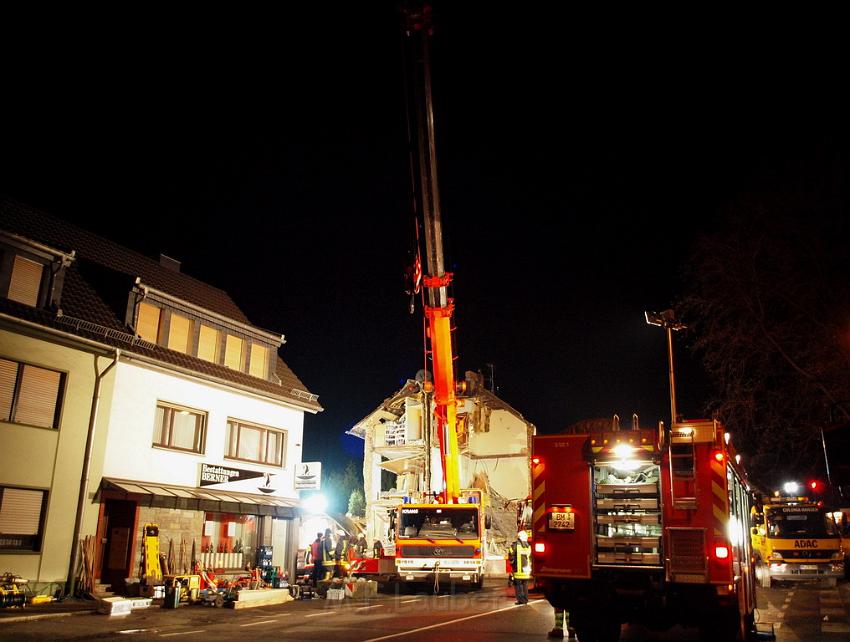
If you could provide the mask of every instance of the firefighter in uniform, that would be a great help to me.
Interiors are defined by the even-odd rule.
[[[327,528],[321,542],[321,546],[323,574],[323,580],[329,580],[333,576],[335,567],[335,547],[332,536],[332,532],[330,528]]]
[[[346,577],[349,566],[349,546],[350,542],[348,534],[341,530],[337,532],[338,534],[334,557],[335,557],[335,577]]]
[[[528,536],[526,530],[520,530],[517,534],[517,540],[512,544],[510,554],[510,560],[513,571],[513,576],[515,588],[516,604],[521,605],[528,603],[528,581],[531,576],[531,548],[528,542]]]

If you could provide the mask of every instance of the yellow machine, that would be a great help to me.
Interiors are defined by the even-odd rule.
[[[160,564],[159,549],[159,528],[157,524],[147,523],[144,527],[144,576],[148,584],[159,583],[162,579],[162,569]]]
[[[28,581],[16,575],[10,573],[6,573],[0,577],[0,607],[26,607],[26,595],[22,587]]]
[[[805,580],[822,579],[827,586],[835,586],[838,578],[843,577],[845,570],[845,551],[838,526],[821,502],[813,502],[807,497],[772,497],[769,502],[753,507],[751,537],[756,560],[756,575],[763,587],[769,587],[774,580]]]
[[[200,575],[194,574],[188,574],[184,575],[165,575],[163,579],[166,585],[180,586],[180,601],[186,601],[193,603],[199,600],[200,586]]]

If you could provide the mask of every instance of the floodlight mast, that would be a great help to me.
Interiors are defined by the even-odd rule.
[[[667,341],[668,363],[671,415],[671,427],[678,421],[678,417],[676,403],[676,397],[674,367],[672,335],[672,331],[678,331],[687,327],[675,319],[675,312],[671,308],[660,313],[645,311],[646,322],[651,325],[659,326],[665,328]]]

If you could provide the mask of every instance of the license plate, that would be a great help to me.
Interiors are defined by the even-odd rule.
[[[806,571],[813,571],[818,569],[818,565],[805,565],[805,564],[800,566],[800,569]]]
[[[548,528],[551,530],[575,530],[575,514],[571,512],[555,512],[549,514]]]

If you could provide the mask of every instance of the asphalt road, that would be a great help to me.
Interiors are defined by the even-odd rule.
[[[512,591],[503,583],[475,593],[459,593],[455,595],[383,594],[367,601],[346,600],[339,602],[320,600],[293,601],[279,606],[237,610],[187,605],[175,610],[151,608],[134,612],[126,616],[83,615],[38,621],[4,624],[0,633],[2,640],[164,640],[202,640],[206,642],[262,639],[341,642],[418,641],[507,642],[544,641],[553,621],[553,611],[546,601],[534,595],[528,606],[515,606]],[[850,639],[850,585],[845,582],[832,590],[811,584],[759,590],[759,621],[776,623],[777,642],[834,642]],[[663,633],[650,632],[635,626],[624,626],[621,637],[624,642],[689,642],[699,640],[696,630],[675,628]]]

